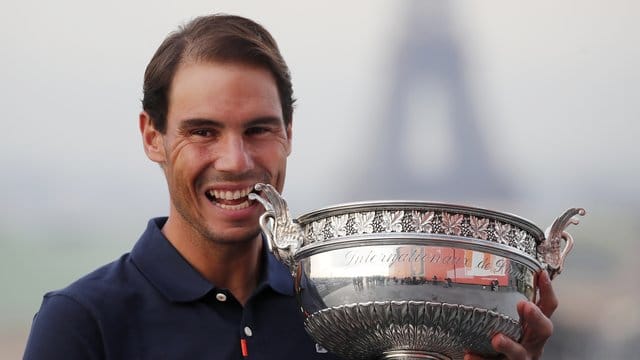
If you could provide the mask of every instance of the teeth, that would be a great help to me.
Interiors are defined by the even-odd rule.
[[[246,196],[253,190],[253,185],[242,190],[231,191],[217,190],[213,189],[208,191],[208,195],[216,199],[227,200],[236,200],[242,198]]]
[[[249,206],[249,202],[247,201],[245,201],[241,203],[236,205],[229,205],[220,203],[216,203],[216,205],[224,209],[233,210],[238,210],[246,208]]]

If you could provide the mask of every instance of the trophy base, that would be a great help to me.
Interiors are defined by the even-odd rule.
[[[359,360],[397,360],[402,359],[463,360],[465,350],[489,357],[498,355],[493,349],[490,342],[493,335],[500,333],[518,340],[522,334],[519,322],[506,316],[489,310],[460,305],[419,301],[387,301],[379,302],[358,303],[327,308],[312,314],[305,321],[306,329],[317,342],[330,351],[346,359]]]
[[[453,360],[449,357],[441,354],[430,352],[419,351],[403,350],[398,351],[389,351],[383,354],[380,360],[437,360]]]

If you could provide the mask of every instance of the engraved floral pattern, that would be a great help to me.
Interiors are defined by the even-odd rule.
[[[445,234],[454,235],[460,235],[462,230],[462,226],[463,216],[462,214],[457,214],[443,213],[442,218],[442,226]]]
[[[326,220],[322,219],[313,223],[312,224],[312,231],[314,235],[314,238],[319,241],[324,239],[324,231]]]
[[[307,243],[312,243],[317,241],[316,237],[314,233],[313,228],[312,226],[306,226],[304,232],[305,230],[305,238]]]
[[[515,233],[514,241],[515,245],[519,247],[524,245],[525,244],[527,235],[526,232],[525,232],[521,230],[517,230]]]
[[[268,212],[276,212],[278,216],[269,220],[274,220],[277,225],[286,223],[286,231],[278,230],[278,237],[273,240],[278,248],[291,247],[290,240],[295,244],[309,244],[361,235],[371,235],[375,237],[377,233],[402,233],[450,235],[482,240],[512,247],[535,257],[548,265],[558,261],[554,258],[559,256],[558,251],[553,249],[560,247],[561,238],[566,241],[565,247],[569,247],[570,237],[562,230],[570,224],[576,224],[577,220],[572,217],[576,215],[584,215],[584,209],[573,208],[569,210],[554,222],[551,230],[554,235],[545,240],[545,236],[534,225],[510,216],[485,210],[428,203],[405,203],[367,204],[360,204],[355,208],[346,207],[326,213],[321,211],[307,217],[291,221],[284,199],[274,190],[266,192],[266,199],[254,194],[254,200],[261,199]],[[270,225],[265,225],[263,229],[267,235],[271,232]],[[265,194],[266,185],[260,185],[264,187],[261,191]]]
[[[470,216],[470,220],[469,222],[472,235],[474,237],[486,240],[488,236],[489,220],[485,218],[479,218],[474,216]]]
[[[508,224],[501,224],[497,222],[495,224],[495,232],[496,238],[498,243],[506,245],[510,244],[509,243],[508,235],[511,230],[511,226]]]
[[[361,234],[365,234],[372,233],[374,228],[373,223],[375,216],[375,212],[361,212],[355,214],[354,222],[354,226],[356,233]]]
[[[308,223],[305,227],[306,244],[347,237],[354,235],[362,235],[380,233],[416,233],[439,234],[468,237],[492,242],[513,247],[528,254],[536,256],[538,252],[536,238],[529,232],[513,224],[505,223],[485,217],[459,213],[442,211],[429,211],[413,210],[409,211],[399,210],[390,210],[354,212],[347,214],[331,216]]]
[[[402,220],[404,215],[404,211],[400,211],[388,212],[384,211],[382,215],[382,227],[388,232],[402,232]]]
[[[337,216],[333,217],[333,221],[332,221],[335,232],[338,237],[346,236],[347,232],[347,224],[349,216],[350,215],[339,215],[341,216]]]
[[[416,232],[422,232],[431,233],[433,229],[432,221],[434,217],[434,212],[429,211],[422,213],[418,211],[413,211],[411,215],[412,219],[412,224]]]

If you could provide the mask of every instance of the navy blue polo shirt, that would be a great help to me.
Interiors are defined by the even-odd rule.
[[[159,218],[150,220],[147,228],[130,253],[80,279],[64,289],[47,293],[39,311],[35,316],[24,356],[25,359],[297,359],[333,360],[338,358],[317,347],[303,328],[303,318],[293,292],[293,282],[289,270],[265,250],[262,276],[255,291],[243,307],[228,290],[216,287],[199,274],[177,251],[160,231],[167,218]]]

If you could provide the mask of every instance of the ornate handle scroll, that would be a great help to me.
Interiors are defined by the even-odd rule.
[[[300,225],[294,222],[289,212],[287,204],[274,187],[268,184],[257,183],[254,188],[261,194],[249,193],[249,199],[258,201],[262,204],[266,211],[260,218],[260,225],[265,235],[269,249],[277,259],[289,267],[292,274],[295,274],[297,265],[293,258],[296,252],[302,245],[304,236]]]
[[[565,259],[569,252],[572,250],[574,243],[572,236],[564,230],[571,224],[578,225],[579,220],[573,217],[577,215],[584,216],[587,212],[582,208],[572,208],[567,210],[564,214],[557,218],[551,226],[545,231],[545,241],[538,246],[538,252],[541,257],[541,260],[545,263],[551,279],[562,272]],[[561,248],[561,243],[563,239],[565,243],[563,248]]]

